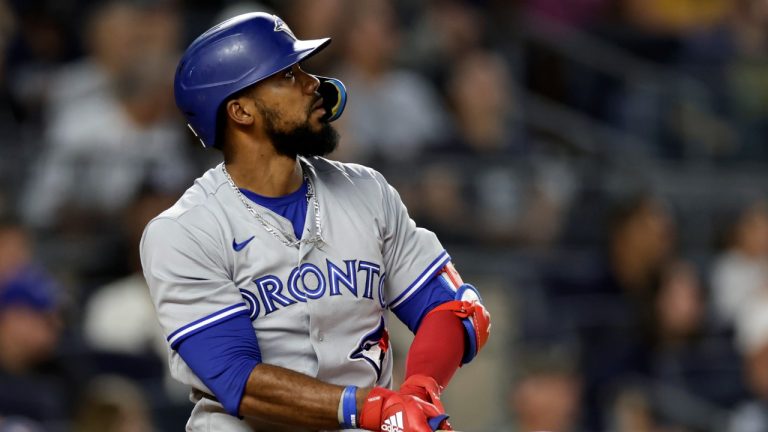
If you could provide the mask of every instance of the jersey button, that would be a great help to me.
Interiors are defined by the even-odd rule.
[[[321,343],[324,339],[324,336],[321,334],[318,335],[318,339]]]

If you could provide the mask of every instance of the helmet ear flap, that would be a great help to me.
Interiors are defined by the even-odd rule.
[[[340,80],[333,78],[318,76],[316,77],[321,81],[318,90],[323,99],[323,106],[327,112],[321,119],[322,121],[331,122],[339,118],[343,112],[347,101],[347,92],[345,86]]]

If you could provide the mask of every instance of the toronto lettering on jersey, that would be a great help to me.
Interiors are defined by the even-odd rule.
[[[335,296],[348,295],[373,301],[376,293],[381,307],[386,307],[383,296],[383,286],[386,279],[386,273],[381,271],[381,265],[368,261],[355,259],[343,261],[344,265],[338,265],[327,259],[324,270],[311,263],[305,263],[292,269],[288,278],[284,280],[274,275],[261,276],[252,281],[253,285],[250,289],[239,289],[248,306],[251,320],[256,319],[261,313],[264,317],[282,308],[302,302],[320,299],[325,296]]]

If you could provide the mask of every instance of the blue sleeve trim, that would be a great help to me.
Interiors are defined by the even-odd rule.
[[[169,335],[167,339],[172,349],[176,349],[181,341],[188,337],[209,327],[214,325],[218,322],[229,319],[238,314],[243,314],[248,315],[249,313],[247,305],[241,303],[230,306],[186,325],[178,329]]]
[[[179,354],[196,375],[211,390],[227,412],[234,416],[239,416],[239,406],[248,380],[253,368],[261,362],[261,355],[255,331],[247,314],[238,314],[229,319],[217,322],[185,338],[178,348]]]
[[[409,297],[431,279],[432,279],[438,270],[450,261],[450,257],[446,251],[443,251],[415,280],[407,289],[391,302],[389,304],[389,309],[396,308],[401,303]]]
[[[455,293],[439,275],[435,274],[432,278],[427,281],[420,289],[392,310],[395,315],[415,334],[419,327],[424,317],[434,308],[443,303],[454,300]]]

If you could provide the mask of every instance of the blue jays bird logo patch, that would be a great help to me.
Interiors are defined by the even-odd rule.
[[[389,349],[389,336],[385,324],[383,316],[377,327],[372,331],[362,337],[357,347],[349,353],[349,360],[362,360],[367,362],[376,371],[376,381],[380,381],[383,362]]]

